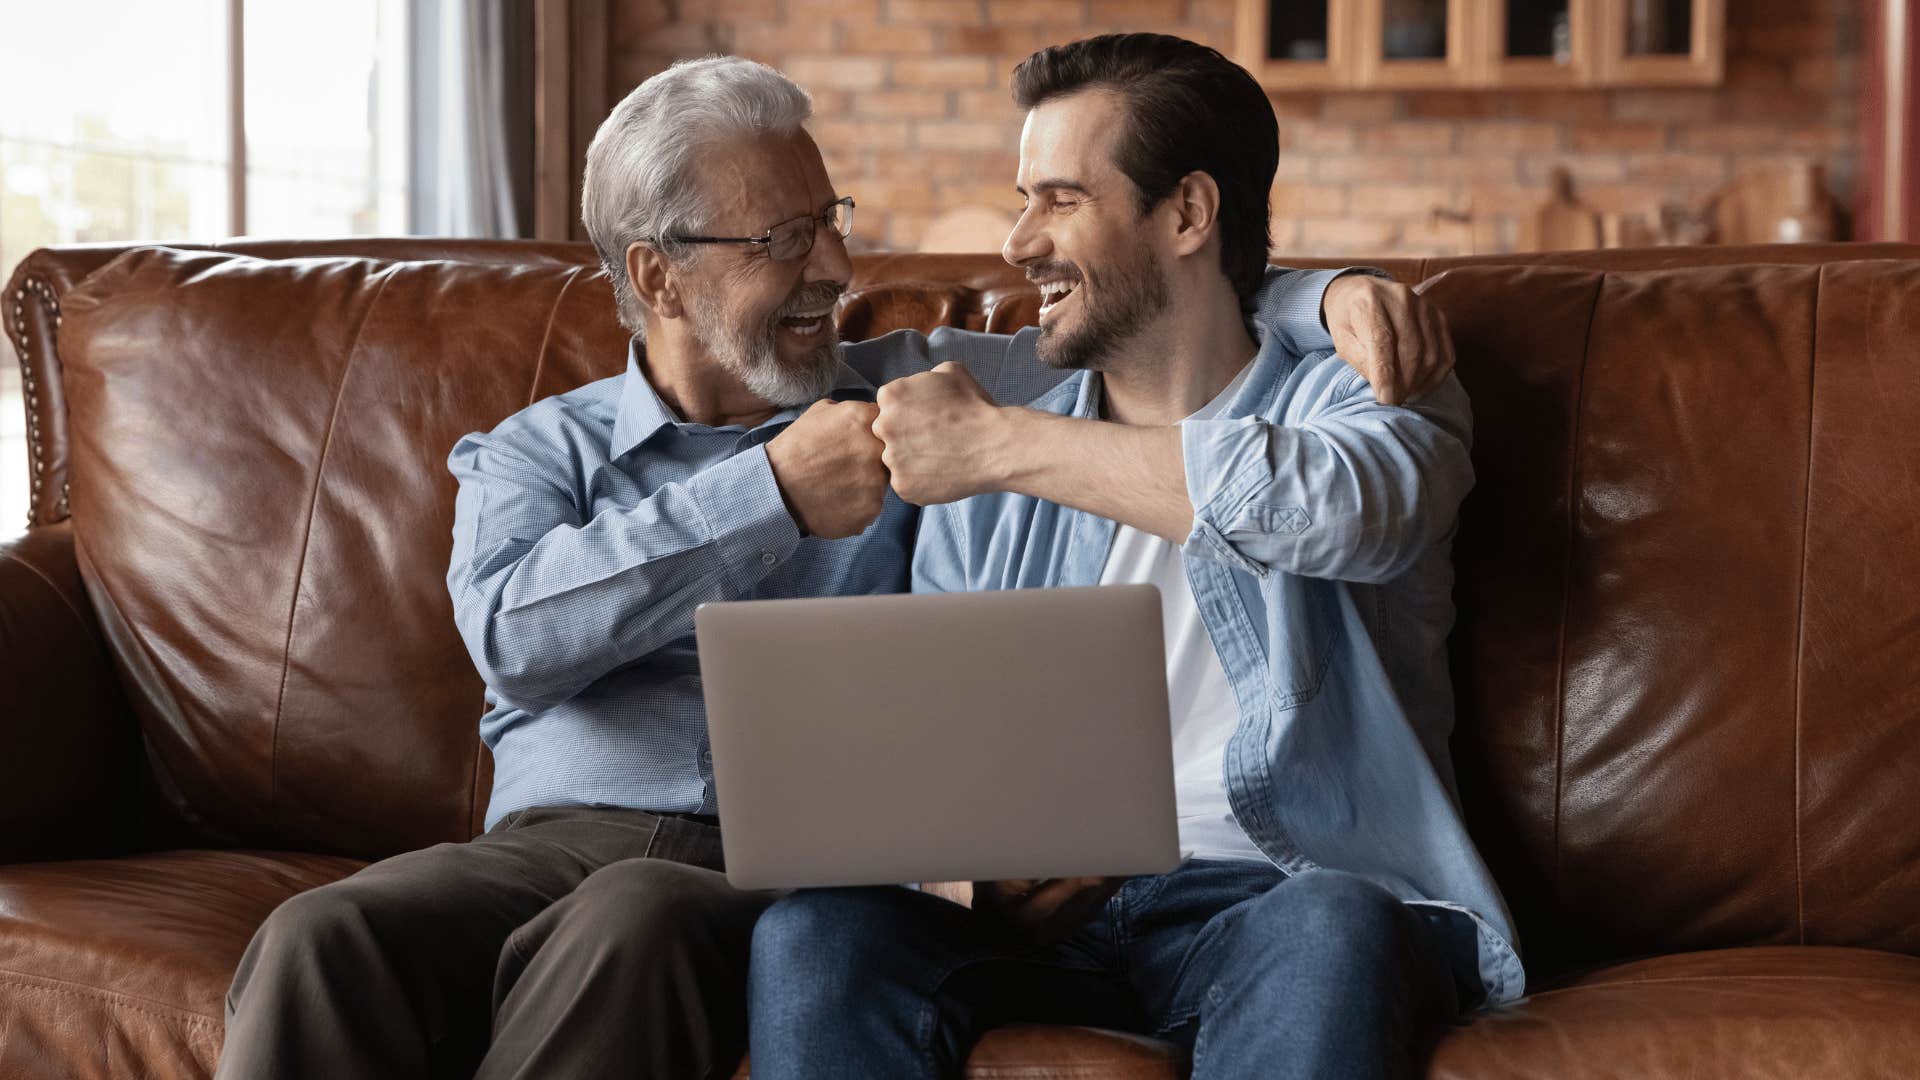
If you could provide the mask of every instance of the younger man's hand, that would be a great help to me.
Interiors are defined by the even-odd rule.
[[[951,502],[995,489],[993,448],[1004,412],[961,365],[948,361],[928,371],[883,385],[878,394],[879,414],[872,431],[884,444],[883,462],[889,472],[894,491],[905,501],[921,505]]]
[[[1338,355],[1364,375],[1381,404],[1400,405],[1438,386],[1454,368],[1454,353],[1444,314],[1412,289],[1398,282],[1362,274],[1345,274],[1335,279],[1324,292],[1323,312]]]
[[[973,891],[973,909],[1008,924],[1019,935],[1036,944],[1048,944],[1063,938],[1088,921],[1125,881],[1125,877],[1055,879],[977,882]]]
[[[814,403],[801,416],[767,444],[767,456],[783,498],[803,534],[831,539],[857,535],[880,515],[888,485],[887,473],[881,462],[882,445],[872,432],[877,406],[861,401],[836,402],[823,400]]]

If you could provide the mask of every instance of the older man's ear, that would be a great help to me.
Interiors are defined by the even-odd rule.
[[[639,299],[649,311],[662,318],[680,318],[686,313],[677,280],[664,256],[658,251],[644,242],[638,241],[629,245],[625,253],[626,267],[631,286]]]

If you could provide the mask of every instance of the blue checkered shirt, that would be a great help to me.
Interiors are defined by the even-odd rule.
[[[448,584],[460,633],[489,691],[479,733],[494,754],[495,776],[486,825],[530,806],[597,805],[711,814],[717,811],[692,615],[699,604],[722,600],[850,595],[906,591],[919,510],[889,492],[880,517],[859,536],[833,540],[801,536],[776,486],[764,447],[803,411],[786,409],[752,429],[681,422],[654,392],[631,350],[626,373],[535,403],[487,432],[462,437],[448,459],[459,485]],[[1057,384],[1064,375],[1035,358],[1036,329],[1008,336],[940,329],[927,336],[907,330],[848,346],[833,397],[871,400],[878,385],[949,360],[959,361],[1002,403],[1025,403]],[[1338,271],[1271,271],[1255,319],[1305,352],[1332,346],[1319,315],[1323,292]]]

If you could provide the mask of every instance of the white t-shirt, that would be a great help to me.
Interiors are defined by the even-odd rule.
[[[1160,590],[1165,639],[1179,840],[1183,854],[1198,858],[1267,861],[1232,815],[1223,779],[1223,752],[1238,722],[1237,706],[1225,671],[1200,615],[1177,544],[1125,525],[1118,525],[1100,580],[1101,584],[1153,584]],[[1222,409],[1246,378],[1250,364],[1216,398],[1189,419],[1207,419]]]

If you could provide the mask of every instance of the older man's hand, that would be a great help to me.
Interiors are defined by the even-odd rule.
[[[878,394],[879,414],[872,430],[885,446],[882,460],[890,474],[893,489],[902,499],[920,505],[951,502],[995,489],[993,448],[1004,412],[962,366],[949,360],[928,371],[883,385]]]
[[[881,513],[889,480],[880,459],[882,445],[871,430],[878,408],[871,403],[855,401],[837,402],[817,401],[767,445],[767,457],[787,507],[803,534],[831,539],[855,535],[865,530]]]
[[[1395,281],[1361,274],[1345,274],[1331,282],[1323,299],[1323,310],[1337,353],[1366,377],[1380,403],[1392,405],[1402,404],[1439,385],[1454,368],[1454,354],[1444,315],[1412,289]]]

